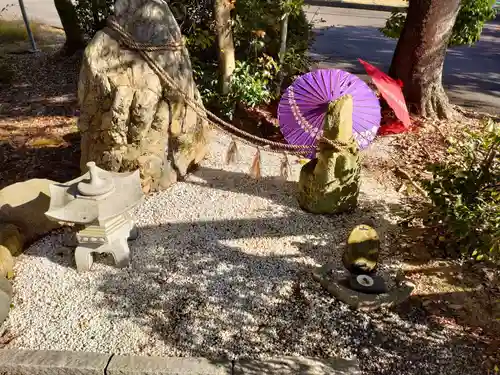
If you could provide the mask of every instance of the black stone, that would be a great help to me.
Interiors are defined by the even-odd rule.
[[[374,283],[370,286],[360,284],[357,280],[358,275],[351,275],[348,280],[349,280],[349,287],[353,290],[364,293],[369,294],[381,294],[387,292],[387,288],[384,279],[380,276],[373,274],[365,275],[372,278]]]

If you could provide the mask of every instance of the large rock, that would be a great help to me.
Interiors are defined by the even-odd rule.
[[[323,214],[334,214],[352,210],[357,206],[360,187],[360,166],[358,146],[352,135],[352,123],[353,101],[352,96],[345,95],[329,104],[324,126],[324,135],[327,141],[320,140],[318,155],[302,167],[299,179],[298,194],[298,200],[301,208],[312,213]],[[343,146],[337,147],[328,142],[340,142]]]
[[[5,187],[4,189],[0,190],[0,244],[8,248],[14,256],[18,255],[24,243],[29,243],[55,229],[61,227],[61,224],[49,220],[45,215],[50,203],[50,194],[49,187],[54,181],[43,179],[32,179]]]
[[[21,231],[21,228],[14,224],[1,222],[0,225],[0,246],[3,246],[8,249],[12,256],[17,256],[22,253],[24,245],[24,237]]]
[[[138,53],[127,49],[114,39],[116,33],[108,28],[97,33],[85,50],[80,76],[78,95],[81,107],[81,113],[78,125],[82,133],[81,152],[81,169],[85,173],[87,161],[95,161],[98,166],[109,171],[128,171],[140,168],[143,184],[152,189],[165,188],[187,173],[190,166],[199,162],[205,155],[207,125],[175,92],[165,85]],[[180,29],[167,4],[159,0],[117,0],[115,4],[115,19],[137,42],[158,45],[183,41]],[[165,50],[149,52],[150,56],[174,78],[188,96],[201,104],[201,98],[194,82],[188,51],[184,47],[179,51]]]

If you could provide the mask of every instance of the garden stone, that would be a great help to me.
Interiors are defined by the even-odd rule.
[[[2,325],[5,320],[10,312],[12,296],[12,287],[9,281],[5,278],[0,276],[0,325]]]
[[[352,290],[368,294],[377,294],[386,293],[387,289],[385,281],[381,276],[373,274],[368,276],[361,274],[359,275],[351,274],[349,278],[349,286]]]
[[[30,243],[53,230],[61,227],[60,223],[51,221],[44,215],[49,207],[50,197],[49,186],[55,182],[45,179],[33,179],[14,184],[6,187],[0,191],[0,244],[7,247],[14,255],[18,255],[20,246],[22,247],[26,243]]]
[[[359,225],[353,229],[347,240],[347,245],[342,258],[343,263],[347,270],[355,275],[364,274],[370,274],[376,271],[378,263],[380,248],[380,240],[376,231],[368,225]]]
[[[7,247],[0,245],[0,277],[5,277],[9,279],[13,278],[14,274],[14,259],[10,251]]]
[[[139,54],[126,48],[116,40],[116,32],[107,27],[96,34],[85,50],[80,75],[78,94],[81,110],[78,126],[82,134],[81,147],[81,170],[86,173],[86,162],[93,161],[104,170],[122,172],[140,169],[144,192],[168,188],[173,183],[186,175],[190,167],[203,159],[206,153],[207,123],[175,92],[165,85]],[[166,2],[155,0],[118,0],[115,4],[115,21],[127,31],[137,42],[158,45],[178,43],[183,40],[179,27]],[[190,98],[202,105],[200,94],[194,82],[190,59],[186,48],[182,45],[180,50],[159,50],[148,53],[176,82]]]
[[[383,293],[364,293],[360,291],[351,289],[345,274],[340,271],[333,263],[329,263],[324,266],[315,268],[312,272],[313,278],[327,291],[334,297],[347,304],[351,307],[363,311],[371,311],[383,308],[389,308],[397,305],[403,302],[409,298],[415,287],[413,283],[403,278],[397,279],[397,285],[393,288]]]
[[[299,178],[298,199],[300,207],[309,212],[320,214],[335,214],[353,210],[357,205],[360,186],[360,163],[357,144],[352,135],[352,123],[353,101],[352,96],[346,95],[329,103],[325,120],[323,137],[332,142],[340,142],[346,146],[336,147],[320,139],[318,157],[310,161],[302,167]]]
[[[5,223],[0,223],[0,245],[8,249],[12,256],[17,256],[21,254],[23,250],[24,242],[24,238],[21,232],[20,228],[13,224]]]

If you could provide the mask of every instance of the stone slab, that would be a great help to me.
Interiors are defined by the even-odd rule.
[[[172,357],[168,358],[158,357],[126,356],[113,356],[106,371],[106,375],[200,375],[231,375],[232,371],[232,363],[229,361],[214,361],[203,358],[188,358]]]
[[[321,267],[318,267],[312,270],[312,275],[315,280],[320,283],[323,288],[329,292],[332,296],[354,308],[365,312],[372,311],[382,308],[389,308],[399,304],[409,298],[415,288],[414,284],[407,280],[398,280],[398,285],[394,288],[386,293],[376,294],[367,294],[352,290],[342,285],[341,281],[335,279],[330,273],[335,267],[331,262]]]
[[[329,359],[318,359],[303,357],[281,357],[259,360],[239,360],[235,362],[233,375],[261,375],[265,374],[280,375],[361,375],[357,361],[344,360],[335,358]]]
[[[103,375],[106,367],[109,361],[110,355],[81,352],[59,351],[35,351],[13,350],[0,350],[0,375]]]

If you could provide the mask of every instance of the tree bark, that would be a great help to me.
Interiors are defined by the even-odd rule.
[[[235,53],[231,21],[231,11],[234,7],[233,2],[229,0],[214,0],[214,14],[218,46],[218,50],[221,78],[221,85],[222,93],[225,94],[229,93],[230,87],[230,80],[235,68]]]
[[[276,89],[276,93],[278,96],[281,94],[281,90],[284,76],[283,71],[283,66],[287,50],[288,25],[289,17],[289,13],[283,14],[283,18],[280,23],[280,44],[279,59],[280,69],[278,73],[278,84]]]
[[[390,76],[403,82],[403,92],[412,112],[425,117],[445,119],[449,119],[455,117],[455,112],[450,104],[442,84],[442,74],[448,43],[452,34],[452,30],[460,8],[460,0],[410,0],[406,21],[395,51],[389,72]]]
[[[85,39],[73,4],[71,0],[53,0],[65,32],[66,38],[64,49],[65,53],[71,54],[85,47]]]

